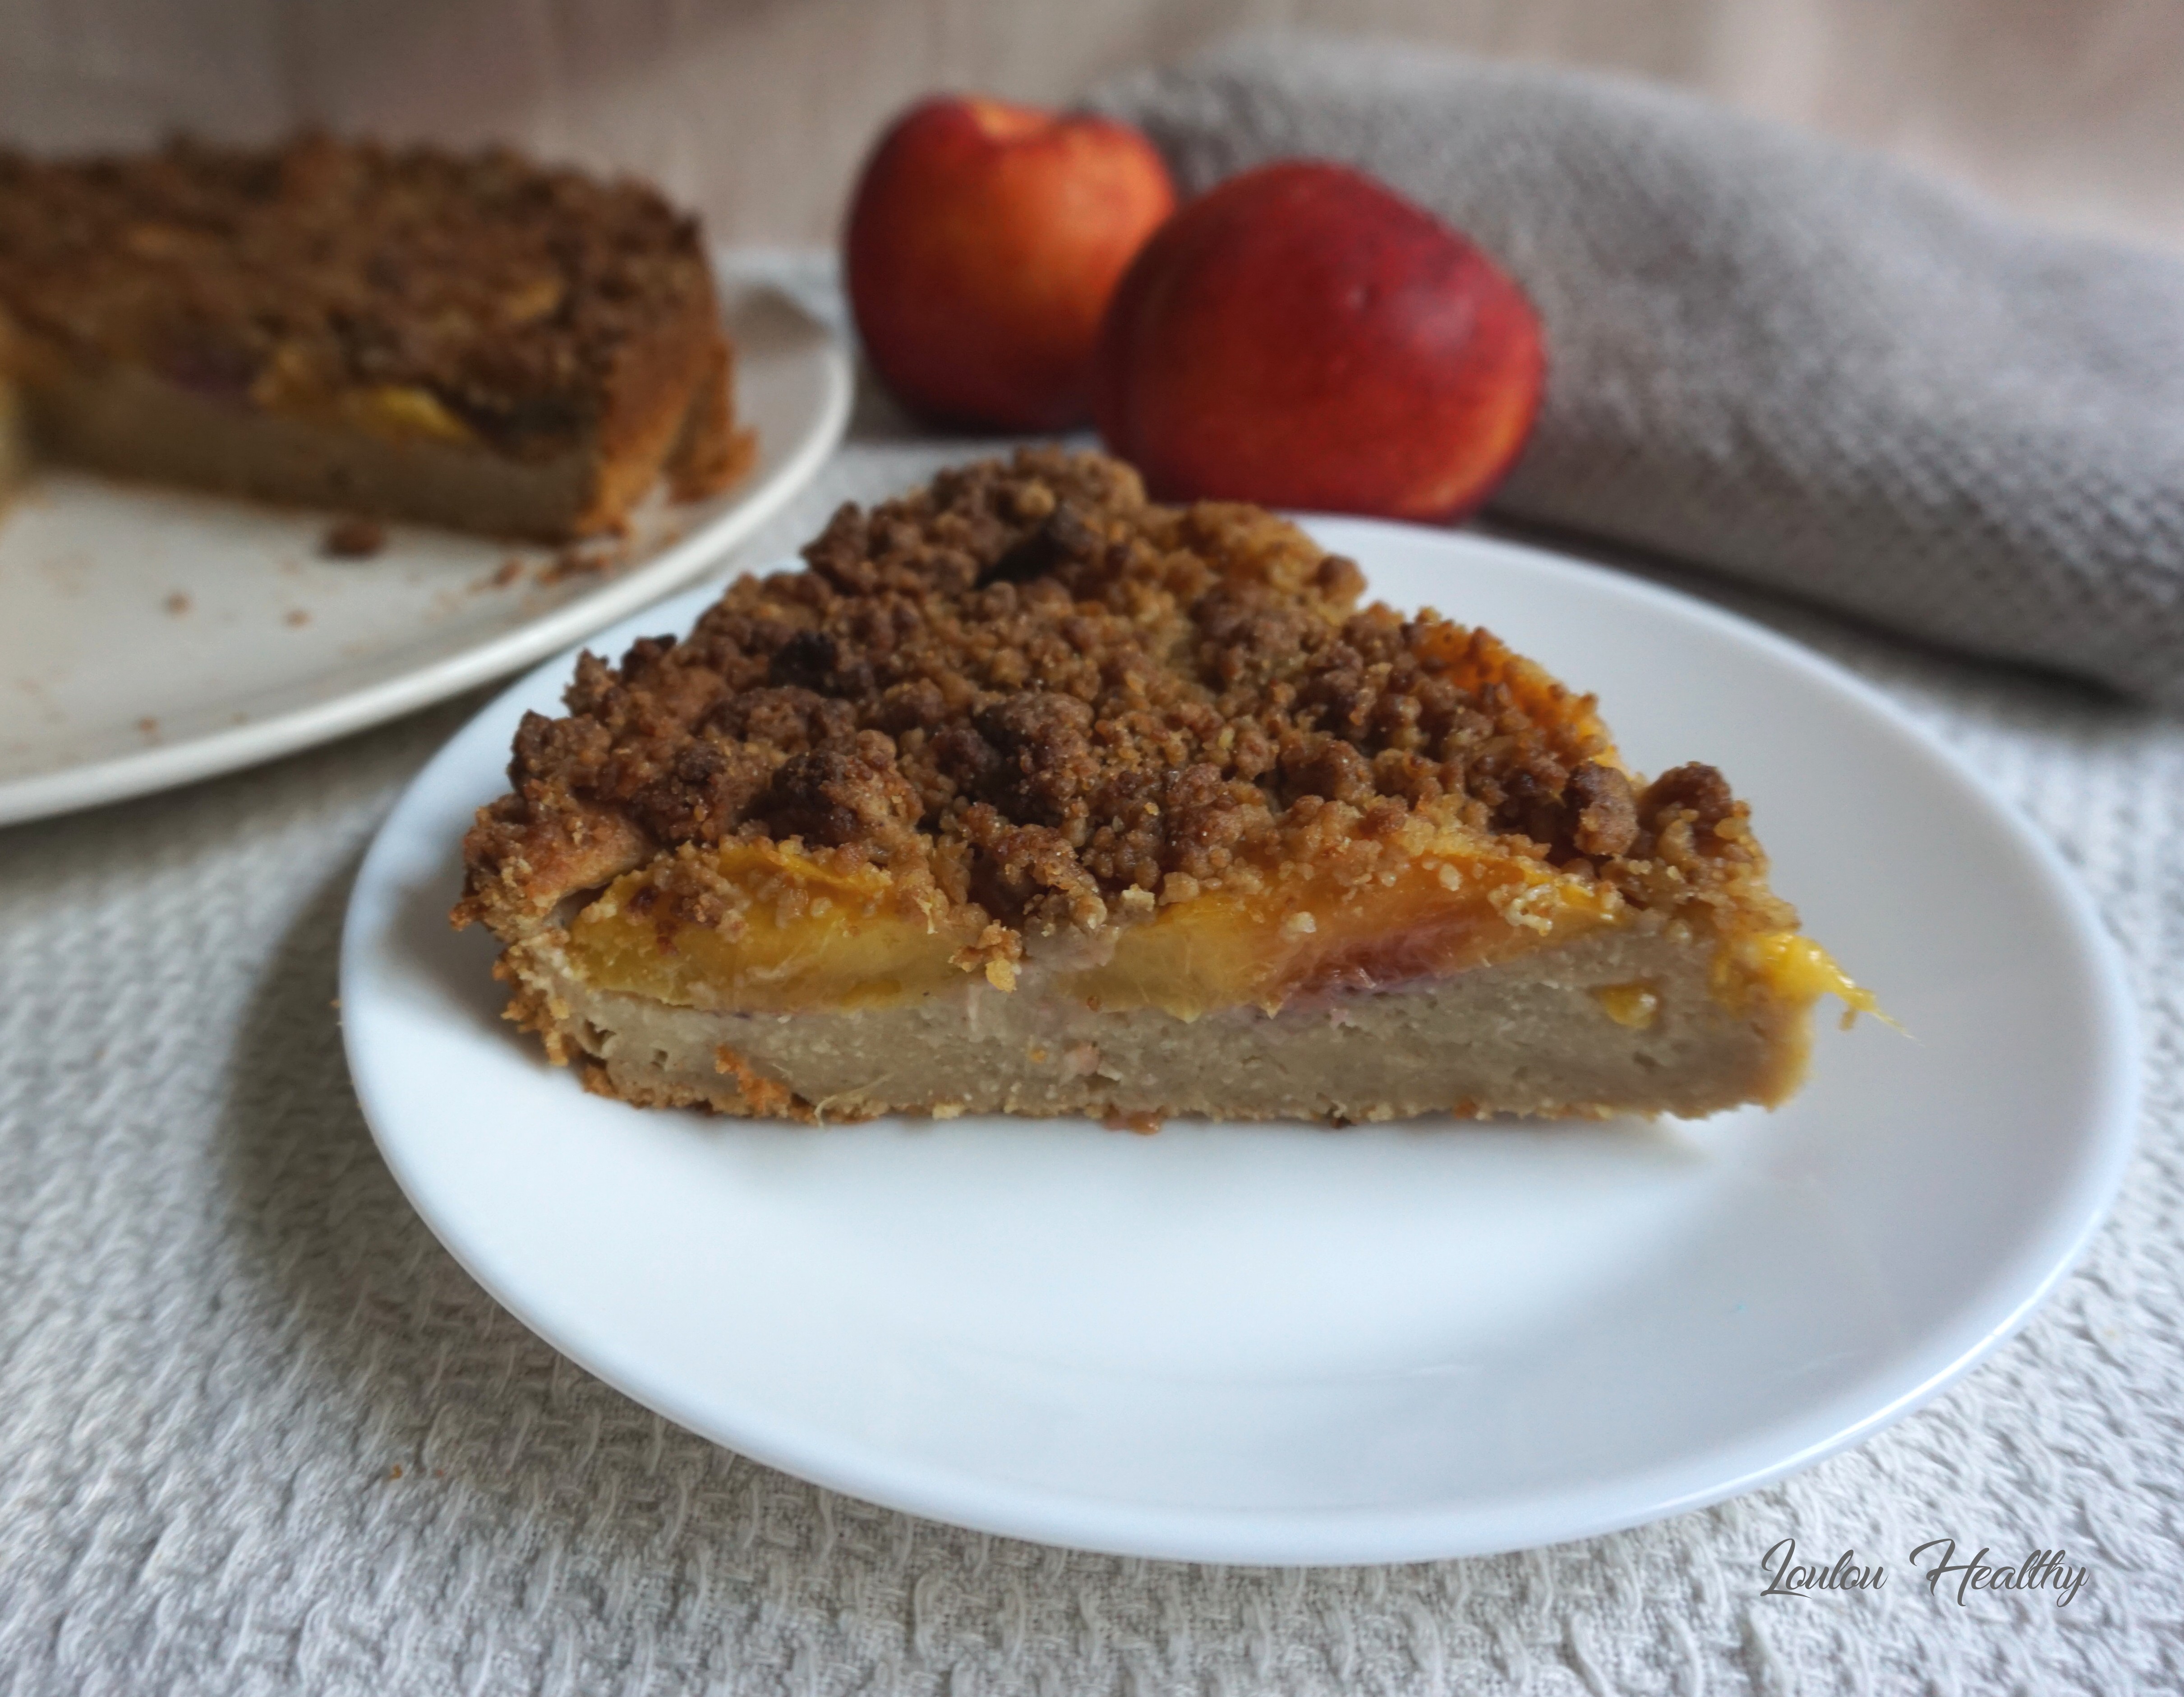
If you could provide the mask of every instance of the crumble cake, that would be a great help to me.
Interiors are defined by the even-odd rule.
[[[305,137],[274,149],[230,150],[178,141],[157,153],[51,161],[0,150],[0,310],[14,328],[13,366],[36,443],[57,455],[111,471],[356,513],[554,541],[610,529],[660,480],[684,499],[725,487],[749,452],[732,422],[731,357],[698,226],[646,187],[537,166],[503,149],[464,155]]]
[[[805,569],[737,581],[687,636],[638,641],[617,666],[584,655],[559,719],[527,714],[515,740],[511,792],[479,812],[454,920],[494,931],[515,1018],[596,1090],[633,1102],[833,1120],[893,1111],[1095,1114],[1140,1125],[1174,1114],[1362,1120],[1417,1114],[1695,1114],[1785,1097],[1801,1077],[1812,1004],[1825,990],[1861,999],[1771,891],[1746,807],[1713,768],[1687,764],[1643,783],[1624,769],[1590,697],[1574,695],[1485,631],[1360,602],[1362,573],[1282,519],[1244,505],[1149,505],[1135,472],[1112,459],[1046,450],[958,469],[871,511],[845,506],[805,552]]]

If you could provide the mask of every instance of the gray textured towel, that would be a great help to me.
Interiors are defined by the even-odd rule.
[[[1235,41],[1179,68],[1112,83],[1094,103],[1145,126],[1190,190],[1278,156],[1331,157],[1368,170],[1468,232],[1520,279],[1546,321],[1551,366],[1546,400],[1532,442],[1494,505],[1507,516],[1588,533],[1786,590],[1963,650],[2065,670],[2174,704],[2184,704],[2184,262],[2020,226],[1963,195],[1876,158],[1630,81],[1441,57],[1384,43],[1264,36]]]

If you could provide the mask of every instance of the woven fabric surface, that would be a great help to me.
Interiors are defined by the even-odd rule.
[[[683,1433],[560,1359],[475,1287],[414,1216],[377,1157],[346,1079],[333,1002],[338,924],[361,851],[403,784],[475,706],[476,697],[252,773],[0,835],[0,1693],[683,1693],[942,1697],[986,1694],[1719,1693],[2153,1690],[2184,1683],[2184,724],[2081,691],[1931,657],[1797,611],[1759,611],[1864,672],[1979,768],[2059,843],[2099,900],[2137,974],[2150,1048],[2147,1119],[2120,1207],[2083,1265],[2016,1340],[1938,1401],[1864,1446],[1750,1497],[1623,1535],[1493,1559],[1323,1571],[1191,1566],[1078,1555],[961,1532],[816,1490]],[[2067,1610],[2031,1595],[1937,1600],[1900,1582],[1903,1554],[1936,1534],[2013,1551],[2061,1545],[2093,1575]],[[843,499],[880,497],[964,453],[868,427],[749,556],[784,554]],[[1796,1601],[1760,1598],[1760,1552],[1792,1534],[1803,1549],[1880,1551],[1899,1566],[1898,1588]]]
[[[1244,38],[1172,71],[1139,74],[1110,87],[1100,102],[1145,124],[1190,190],[1276,157],[1329,157],[1364,168],[1468,232],[1526,287],[1547,327],[1549,385],[1536,431],[1496,507],[1794,593],[1941,644],[2071,672],[2172,703],[2184,701],[2184,260],[2025,228],[1892,162],[1634,81],[1467,60],[1392,45],[1277,36]]]

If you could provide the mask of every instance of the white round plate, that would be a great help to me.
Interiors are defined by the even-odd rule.
[[[0,823],[42,817],[175,785],[304,748],[408,712],[554,653],[693,579],[772,516],[818,470],[844,431],[853,388],[850,359],[838,338],[772,287],[740,276],[723,254],[723,313],[737,346],[736,410],[758,435],[757,462],[733,488],[704,503],[648,506],[610,570],[566,570],[550,550],[422,527],[390,526],[387,547],[372,559],[345,562],[322,558],[319,545],[332,516],[45,469],[0,519]]]
[[[1786,1108],[1685,1125],[1415,1124],[1346,1129],[1174,1122],[1147,1138],[1076,1121],[891,1119],[819,1130],[632,1108],[588,1095],[499,1018],[488,939],[447,929],[471,812],[500,791],[511,733],[525,708],[553,711],[569,660],[540,668],[482,713],[415,780],[364,862],[343,938],[343,1013],[355,1086],[391,1169],[434,1231],[486,1288],[558,1348],[669,1419],[767,1463],[853,1495],[987,1531],[1120,1554],[1247,1563],[1309,1564],[1430,1559],[1569,1540],[1705,1504],[1814,1462],[1920,1404],[2007,1337],[2071,1264],[2111,1200],[2130,1147],[2136,1086],[2131,1006],[2111,946],[2053,852],[1877,694],[1802,648],[1707,606],[1612,572],[1475,536],[1324,519],[1312,531],[1362,564],[1378,595],[1485,625],[1599,697],[1635,768],[1713,761],[1752,801],[1782,894],[1908,1030],[1821,1019],[1810,1085]],[[654,608],[606,640],[687,628],[710,591]]]

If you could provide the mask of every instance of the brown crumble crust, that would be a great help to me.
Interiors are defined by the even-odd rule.
[[[732,352],[718,327],[711,276],[698,225],[644,185],[538,165],[504,148],[464,154],[427,147],[393,148],[309,132],[274,148],[229,148],[178,139],[157,152],[49,160],[0,148],[0,301],[22,329],[79,359],[141,364],[192,392],[272,408],[385,385],[425,391],[484,443],[517,460],[547,461],[618,427],[614,397],[629,382],[655,382],[647,343],[664,323],[686,321],[709,375],[698,387],[666,471],[675,495],[686,500],[726,487],[749,459],[749,443],[732,430],[727,385]]]
[[[1690,764],[1635,789],[1585,696],[1574,695],[1485,631],[1359,602],[1362,574],[1284,520],[1244,505],[1152,505],[1130,467],[1101,455],[1038,449],[959,468],[870,511],[847,505],[805,551],[805,569],[738,580],[687,637],[640,639],[616,666],[584,654],[560,719],[527,714],[515,740],[510,793],[482,811],[466,840],[467,889],[453,917],[515,941],[550,924],[563,902],[650,862],[654,875],[632,903],[661,929],[716,923],[733,899],[704,851],[728,840],[790,840],[840,866],[877,865],[983,936],[962,966],[1017,959],[1026,936],[1136,918],[1217,886],[1250,890],[1301,870],[1360,884],[1406,853],[1416,823],[1456,828],[1583,879],[1605,881],[1635,907],[1708,904],[1748,929],[1795,922],[1764,885],[1764,858],[1719,773]]]

